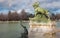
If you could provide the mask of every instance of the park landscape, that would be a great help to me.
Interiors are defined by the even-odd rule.
[[[11,11],[12,9],[9,8],[9,11],[6,13],[5,12],[2,12],[0,13],[0,38],[30,38],[29,36],[28,36],[29,32],[27,33],[27,31],[29,31],[30,28],[30,23],[35,24],[36,25],[35,22],[39,23],[39,24],[42,22],[44,26],[44,23],[52,22],[52,23],[55,22],[54,26],[55,25],[56,30],[60,30],[60,13],[56,13],[56,14],[55,13],[52,13],[52,11],[50,9],[49,10],[39,6],[39,8],[37,8],[38,9],[38,11],[37,10],[35,10],[36,8],[35,5],[40,5],[40,2],[38,2],[39,0],[37,2],[35,0],[34,3],[32,3],[32,7],[34,10],[31,10],[35,12],[30,13],[31,11],[27,12],[26,10],[27,8],[25,9],[24,8],[20,12],[17,12],[17,10]],[[51,37],[51,38],[56,38],[57,37],[57,38],[60,38],[60,32],[57,32],[53,35],[53,37]],[[41,38],[42,36],[41,37],[37,36],[38,34],[36,33],[36,37],[33,37],[33,38],[37,38],[38,37],[38,38]],[[48,35],[47,38],[50,38],[50,35],[47,34]],[[44,30],[45,31],[44,27],[42,27]],[[50,14],[47,14],[49,12]],[[39,25],[37,24],[37,26]],[[23,4],[24,5],[24,3]],[[44,11],[44,10],[46,10]],[[45,13],[45,12],[47,12]],[[43,13],[41,14],[41,13]],[[41,18],[41,17],[43,17]],[[35,32],[34,33],[35,34]],[[25,2],[26,3],[26,2]],[[28,4],[28,3],[27,4]],[[39,4],[38,3],[39,3]],[[38,7],[38,6],[37,6]],[[30,8],[29,8],[30,9]],[[40,8],[40,9],[39,9]],[[3,10],[2,10],[3,11]],[[42,26],[42,25],[41,25]],[[36,27],[36,26],[35,26]],[[40,28],[40,27],[39,27]],[[42,35],[42,34],[41,34]],[[27,35],[27,36],[26,35]],[[33,36],[33,35],[32,36]],[[32,38],[32,37],[31,38]]]

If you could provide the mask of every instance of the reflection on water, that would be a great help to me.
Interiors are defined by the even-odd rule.
[[[22,35],[20,34],[23,33],[23,28],[21,26],[19,21],[17,22],[0,22],[0,38],[18,38]],[[25,22],[23,22],[23,26],[24,24],[27,28],[28,30],[29,27],[29,23]],[[58,33],[56,34],[57,38],[59,38],[60,37],[60,33]],[[59,27],[60,23],[58,22],[57,21],[57,26],[59,29],[60,25]]]

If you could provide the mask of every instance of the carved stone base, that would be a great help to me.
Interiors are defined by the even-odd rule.
[[[31,38],[55,38],[55,32],[54,34],[55,28],[55,22],[42,23],[39,23],[30,21],[29,25],[30,23],[30,27],[28,33],[28,37]]]

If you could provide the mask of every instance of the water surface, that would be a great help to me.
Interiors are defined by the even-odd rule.
[[[17,22],[0,22],[0,38],[19,38],[21,36],[21,32],[22,34],[24,30],[23,29],[21,26],[19,21]],[[27,22],[23,22],[23,26],[24,24],[27,28],[28,30],[29,26],[29,23]],[[56,25],[57,28],[60,29],[60,22],[57,22]],[[56,37],[57,35],[57,38],[59,38],[60,37],[60,33],[57,33]]]

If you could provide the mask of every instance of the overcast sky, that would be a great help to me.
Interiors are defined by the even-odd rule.
[[[22,8],[23,9],[24,9],[28,12],[33,13],[33,9],[32,4],[37,1],[41,2],[40,3],[40,6],[49,10],[54,13],[60,13],[60,0],[0,0],[0,12],[4,12],[5,13],[9,11],[10,9],[11,11],[16,10],[18,12],[20,12]]]

